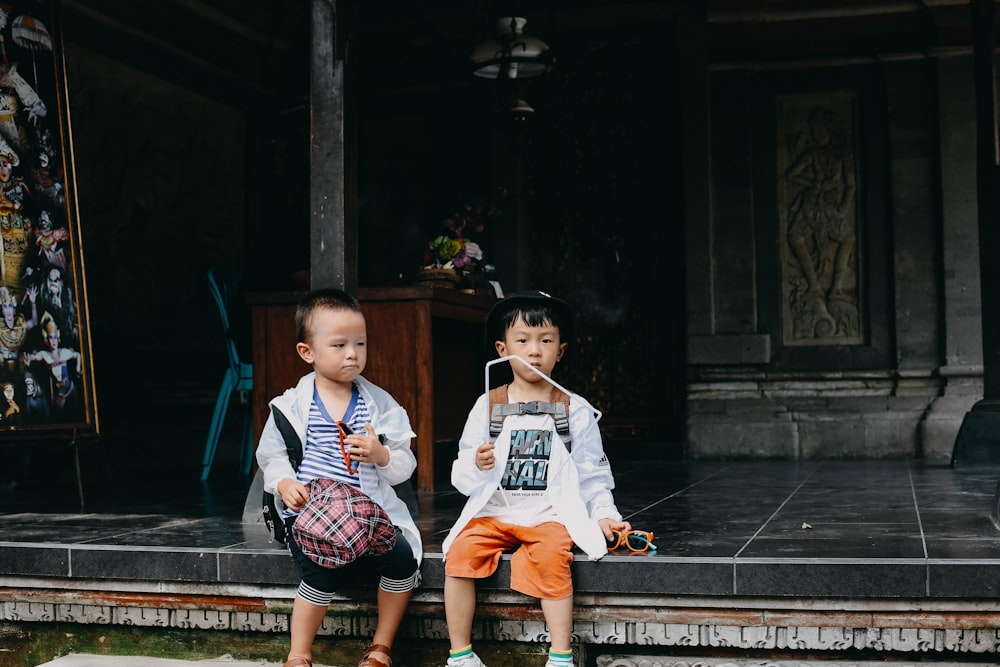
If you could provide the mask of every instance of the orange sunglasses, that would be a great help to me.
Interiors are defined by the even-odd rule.
[[[613,530],[612,533],[615,539],[608,542],[608,550],[612,551],[617,549],[623,545],[633,552],[644,552],[650,550],[656,550],[656,546],[653,543],[654,536],[652,532],[636,530],[621,531]]]
[[[343,458],[347,469],[350,474],[356,474],[358,470],[359,464],[352,464],[352,459],[345,446],[344,437],[356,433],[349,424],[343,421],[337,421],[337,425],[339,434],[339,443]]]

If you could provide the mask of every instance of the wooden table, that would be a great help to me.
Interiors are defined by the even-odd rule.
[[[495,301],[492,297],[465,293],[458,290],[427,287],[401,287],[397,288],[361,288],[357,294],[367,321],[369,352],[364,376],[391,393],[407,411],[417,436],[413,444],[418,463],[416,477],[418,490],[434,490],[434,443],[442,441],[457,441],[470,408],[483,389],[483,366],[486,360],[482,329],[486,314]],[[252,399],[255,434],[258,441],[268,414],[269,401],[297,382],[300,377],[311,370],[296,354],[295,309],[302,292],[253,293],[247,298],[252,308],[254,384]]]

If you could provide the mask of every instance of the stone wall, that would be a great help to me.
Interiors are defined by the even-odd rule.
[[[982,356],[975,186],[974,118],[971,56],[954,55],[879,63],[842,63],[770,70],[736,66],[712,72],[712,181],[710,232],[699,245],[688,244],[688,261],[702,266],[710,289],[689,285],[687,443],[690,456],[810,458],[819,457],[920,457],[948,460],[964,415],[982,395]]]

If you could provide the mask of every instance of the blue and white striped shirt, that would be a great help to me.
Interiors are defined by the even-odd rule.
[[[358,474],[349,472],[341,450],[339,429],[336,424],[336,419],[330,416],[315,388],[307,425],[305,454],[297,474],[297,480],[306,485],[310,480],[321,478],[337,480],[359,489],[361,485]],[[355,385],[353,389],[351,398],[344,415],[344,420],[358,433],[364,432],[365,426],[371,419],[368,408]]]

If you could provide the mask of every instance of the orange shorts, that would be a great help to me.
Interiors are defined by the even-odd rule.
[[[558,600],[573,594],[571,573],[573,541],[564,526],[557,522],[547,522],[531,527],[518,526],[489,518],[473,518],[462,530],[449,548],[445,564],[445,575],[474,579],[488,577],[495,572],[503,553],[512,551],[510,587],[514,590],[536,598]]]

